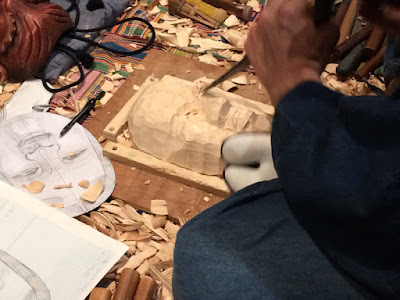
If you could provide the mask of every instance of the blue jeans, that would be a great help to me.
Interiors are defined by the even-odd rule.
[[[295,219],[287,204],[278,180],[256,184],[245,189],[203,212],[190,221],[179,231],[175,248],[174,263],[173,291],[175,300],[236,299],[254,300],[269,299],[365,299],[330,263]]]

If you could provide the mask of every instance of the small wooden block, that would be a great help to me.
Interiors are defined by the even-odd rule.
[[[107,288],[94,288],[91,293],[89,299],[90,300],[110,300],[112,295],[110,290]]]
[[[157,285],[155,281],[155,280],[148,276],[143,276],[140,281],[135,295],[133,300],[151,300],[155,292]]]
[[[164,200],[151,200],[150,210],[151,212],[152,213],[156,215],[164,215],[164,216],[168,215],[168,209],[167,202]]]
[[[134,296],[140,279],[140,274],[136,271],[132,269],[128,268],[125,268],[121,273],[120,278],[117,285],[115,294],[113,300],[128,300],[133,299]]]

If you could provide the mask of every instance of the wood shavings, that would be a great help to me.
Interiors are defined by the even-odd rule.
[[[114,85],[113,82],[106,80],[101,87],[101,89],[105,92],[109,92],[113,90],[114,89]]]
[[[190,44],[192,45],[196,45],[200,47],[200,51],[204,52],[208,50],[219,50],[232,49],[233,47],[232,45],[225,43],[221,41],[215,41],[211,39],[205,38],[199,38],[191,37],[190,40]]]
[[[164,200],[151,200],[150,210],[153,214],[160,215],[168,215],[168,211],[167,202]]]
[[[221,33],[221,34],[224,38],[230,42],[231,44],[237,48],[244,49],[244,45],[247,38],[247,35],[244,34],[238,30],[230,29],[228,29]]]
[[[233,14],[229,16],[224,22],[224,23],[228,28],[231,27],[236,26],[240,24],[240,20],[235,16],[237,15],[233,15]]]
[[[78,184],[78,186],[84,188],[88,188],[90,184],[88,180],[82,180],[84,181],[80,181]]]
[[[104,106],[105,105],[106,105],[113,96],[113,94],[108,92],[106,92],[102,98],[100,100],[100,104]]]
[[[135,68],[133,69],[137,70],[142,71],[146,70],[145,66],[143,64],[139,64],[133,67]]]
[[[108,139],[104,136],[101,136],[96,140],[100,143],[102,143],[106,141]]]
[[[189,31],[183,27],[179,26],[178,25],[176,34],[177,38],[178,46],[181,47],[188,47],[189,43]]]
[[[56,208],[60,208],[58,209],[64,208],[64,203],[60,202],[62,203],[54,203],[50,204],[50,206]]]
[[[96,202],[96,201],[102,192],[103,190],[103,183],[101,180],[96,183],[96,184],[89,186],[85,192],[80,196],[83,200],[91,202]]]
[[[159,216],[155,216],[151,221],[152,224],[155,229],[162,227],[164,227],[167,221],[167,220],[166,216],[162,216],[158,215]]]
[[[13,93],[3,93],[1,94],[0,95],[0,107],[4,105],[10,100],[13,95]]]
[[[251,0],[249,1],[248,1],[246,5],[253,7],[253,10],[256,12],[260,12],[260,3],[256,0]]]
[[[161,11],[156,5],[154,8],[147,12],[151,15],[155,15],[161,12]]]
[[[208,202],[212,199],[210,197],[206,196],[202,199],[206,202]]]
[[[45,186],[45,184],[43,182],[39,181],[31,181],[27,187],[26,187],[30,193],[34,194],[38,194],[42,192]]]
[[[232,82],[240,85],[247,85],[248,83],[248,82],[247,78],[245,74],[244,74],[242,75],[241,75],[235,78],[231,79]]]
[[[114,74],[113,73],[110,77],[111,80],[114,81],[118,80],[125,79],[125,77],[118,73]],[[115,87],[115,83],[113,83],[114,85]]]
[[[118,269],[117,273],[121,273],[123,269],[128,268],[136,269],[138,267],[144,262],[144,260],[150,257],[155,255],[158,251],[158,250],[152,247],[136,255],[130,257],[129,259],[124,266],[119,269]]]
[[[218,58],[217,60],[211,53],[208,53],[204,55],[198,57],[198,60],[204,63],[210,64],[213,65],[219,66]]]
[[[134,72],[134,68],[133,68],[131,63],[127,64],[125,66],[126,71],[130,73]]]
[[[70,184],[57,185],[52,188],[56,190],[58,189],[71,188],[72,186],[71,182]]]
[[[167,6],[168,4],[168,0],[160,0],[160,5],[163,6]]]
[[[114,62],[116,72],[120,71],[122,66],[120,63],[116,62]]]
[[[2,94],[4,89],[3,85],[0,84],[0,94]]]
[[[4,87],[3,91],[7,93],[10,93],[18,90],[18,88],[22,85],[19,83],[7,83]]]
[[[134,91],[138,91],[140,88],[140,86],[136,85],[134,85],[133,88]]]
[[[257,84],[257,80],[255,79],[251,79],[249,82],[250,85],[256,85]]]
[[[221,84],[221,88],[225,91],[231,92],[232,91],[236,89],[237,89],[237,85],[230,81],[225,81]]]

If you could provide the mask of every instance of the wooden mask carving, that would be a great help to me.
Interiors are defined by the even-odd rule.
[[[74,25],[69,15],[61,6],[49,2],[49,0],[0,0],[0,81],[23,81],[34,76],[43,68],[60,36],[68,29],[73,27]]]

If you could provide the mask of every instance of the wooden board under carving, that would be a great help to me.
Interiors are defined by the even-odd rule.
[[[150,211],[150,204],[152,199],[165,199],[168,203],[169,216],[175,219],[182,217],[191,218],[222,200],[224,198],[215,195],[211,196],[211,201],[205,202],[203,197],[210,196],[208,192],[197,188],[185,186],[178,182],[138,168],[133,170],[130,166],[120,162],[112,160],[116,176],[116,186],[112,196],[125,201],[138,209]],[[215,79],[224,74],[226,69],[202,63],[198,61],[153,49],[141,63],[147,68],[143,71],[136,70],[118,90],[106,106],[96,109],[96,117],[91,120],[86,128],[97,138],[102,137],[104,129],[134,94],[133,85],[141,85],[151,75],[160,78],[165,75],[172,75],[184,79],[192,81],[204,76]],[[236,93],[247,98],[262,102],[269,103],[269,98],[264,88],[260,90],[257,84],[240,87]],[[145,181],[151,181],[150,185],[145,185]]]

